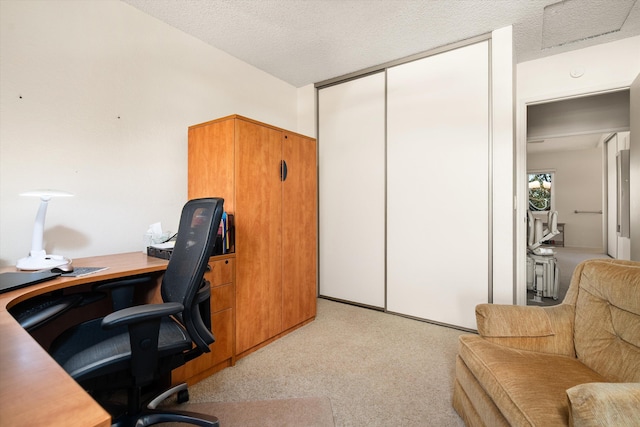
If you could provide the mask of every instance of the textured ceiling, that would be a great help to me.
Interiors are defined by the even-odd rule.
[[[517,63],[640,34],[640,0],[566,0],[559,3],[555,0],[122,0],[134,7],[296,87],[327,80],[489,32],[513,24],[515,52]]]

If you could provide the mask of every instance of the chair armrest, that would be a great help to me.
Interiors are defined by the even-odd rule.
[[[138,286],[150,280],[150,276],[145,276],[141,277],[137,277],[119,280],[110,281],[102,283],[96,285],[94,289],[103,291],[106,290],[110,290],[121,287]]]
[[[550,307],[481,304],[476,307],[476,317],[479,335],[492,342],[514,348],[526,350],[565,355],[575,357],[573,338],[574,310],[572,306],[563,304]]]
[[[46,294],[29,299],[18,304],[10,309],[9,311],[23,328],[30,332],[56,318],[70,309],[80,304],[83,299],[82,295],[78,294],[62,295],[59,296],[50,294]]]
[[[163,318],[180,313],[184,308],[182,304],[175,302],[168,303],[140,305],[119,310],[104,317],[101,324],[103,328],[108,329],[126,325],[128,332],[131,351],[131,371],[134,378],[143,383],[152,381],[158,361],[158,349],[160,325]]]
[[[94,287],[94,290],[103,292],[108,291],[110,292],[113,303],[113,312],[132,306],[134,299],[134,293],[136,288],[151,281],[151,276],[143,276],[141,277],[137,277],[126,279],[112,281],[101,283]]]
[[[175,302],[170,303],[154,304],[148,304],[126,308],[110,314],[104,317],[102,321],[102,328],[109,329],[120,326],[138,323],[179,313],[184,309],[183,305]]]
[[[640,383],[586,383],[571,388],[566,391],[569,401],[569,421],[571,426],[578,427],[613,426],[637,426],[640,419]]]

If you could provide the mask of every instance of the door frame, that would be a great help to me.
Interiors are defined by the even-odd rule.
[[[527,106],[597,95],[630,89],[630,85],[618,86],[604,85],[600,87],[595,87],[585,92],[584,89],[543,95],[516,100],[516,134],[515,159],[516,165],[515,169],[516,201],[515,239],[516,278],[514,300],[515,305],[526,305],[527,301],[526,268],[527,214],[528,188],[525,177],[527,173],[527,154],[526,150],[527,136]]]
[[[611,226],[611,211],[610,207],[611,197],[611,193],[609,190],[611,182],[610,175],[611,175],[610,166],[611,155],[610,151],[611,143],[616,143],[614,154],[617,150],[617,133],[611,133],[603,142],[604,158],[603,160],[605,180],[604,185],[604,194],[605,198],[604,205],[607,208],[604,210],[605,216],[605,223],[603,228],[604,234],[603,241],[604,239],[604,253],[613,258],[617,258],[617,238],[613,248],[611,246],[609,230]],[[616,208],[616,217],[617,215],[617,206]]]

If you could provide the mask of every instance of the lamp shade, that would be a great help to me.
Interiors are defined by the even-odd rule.
[[[49,200],[54,197],[72,197],[74,194],[64,191],[48,189],[44,189],[42,190],[34,190],[25,192],[20,194],[20,196],[27,196],[45,198],[43,199]]]

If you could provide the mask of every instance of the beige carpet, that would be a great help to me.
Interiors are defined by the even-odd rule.
[[[279,399],[255,401],[232,402],[189,403],[178,406],[180,410],[214,415],[219,419],[221,427],[302,427],[335,427],[330,400],[326,397],[322,398],[308,397],[310,398]],[[177,426],[177,423],[163,423],[164,426]]]
[[[463,427],[463,422],[451,406],[458,338],[463,332],[448,328],[363,308],[326,300],[319,298],[317,320],[238,361],[236,366],[226,369],[190,387],[190,403],[262,401],[266,400],[322,397],[330,400],[336,427],[384,426],[411,427]],[[305,427],[306,423],[300,422],[296,426]]]

